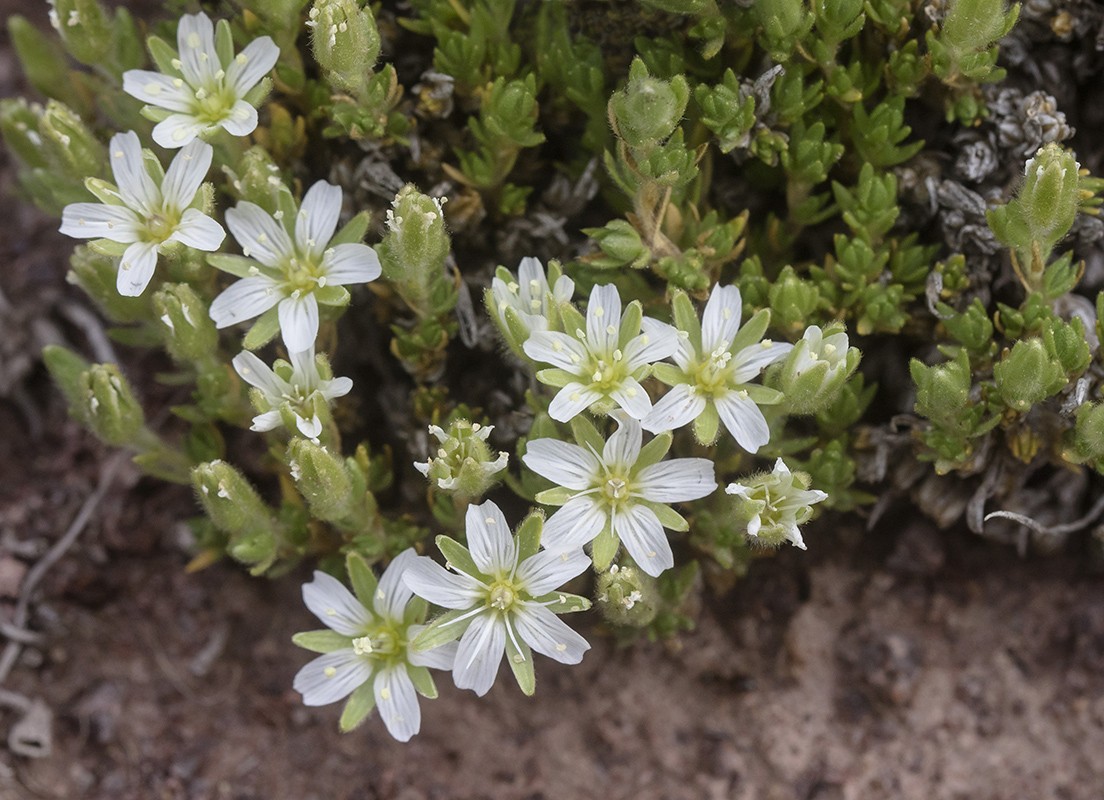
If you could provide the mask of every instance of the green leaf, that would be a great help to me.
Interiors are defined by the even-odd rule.
[[[512,637],[506,636],[506,653],[508,662],[520,688],[528,696],[534,695],[535,687],[535,674],[532,655],[530,648],[524,641],[519,641],[520,649],[516,648]]]
[[[369,680],[362,684],[354,690],[345,705],[339,722],[340,730],[344,733],[350,732],[364,720],[375,706],[375,700],[373,682]]]
[[[349,552],[346,558],[346,568],[355,594],[362,605],[368,609],[372,609],[378,585],[375,575],[365,559],[359,553]]]
[[[323,654],[352,646],[352,639],[333,630],[325,629],[296,633],[292,638],[292,642],[298,646],[314,652]]]

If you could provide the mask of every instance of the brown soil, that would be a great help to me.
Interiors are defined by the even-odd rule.
[[[541,662],[537,695],[526,700],[506,676],[482,699],[440,680],[441,699],[423,704],[423,733],[407,746],[392,741],[375,719],[345,737],[337,732],[338,707],[304,709],[290,684],[294,673],[310,656],[289,644],[291,633],[317,626],[298,596],[303,571],[275,582],[250,578],[229,563],[187,575],[179,522],[195,512],[188,490],[156,484],[124,469],[79,542],[49,574],[33,606],[31,628],[45,633],[46,643],[26,650],[3,688],[45,700],[53,714],[53,753],[35,760],[0,749],[0,798],[172,799],[455,798],[924,798],[1099,798],[1104,784],[1104,581],[1076,554],[1026,560],[958,531],[941,533],[922,521],[887,525],[862,536],[831,517],[805,535],[811,550],[760,560],[735,590],[705,603],[697,629],[670,645],[643,643],[619,651],[599,629],[583,630],[595,646],[578,668]],[[25,570],[59,537],[94,486],[108,453],[70,422],[39,366],[22,383],[43,423],[39,431],[16,400],[0,399],[0,615],[9,616]],[[0,288],[20,312],[29,349],[34,319],[50,319],[79,346],[81,337],[56,314],[56,298],[70,296],[62,278],[69,244],[52,232],[57,223],[7,199],[0,248]],[[0,96],[20,90],[8,42],[0,38]],[[11,164],[0,160],[0,191],[12,188]],[[0,730],[6,732],[19,716],[4,710]]]

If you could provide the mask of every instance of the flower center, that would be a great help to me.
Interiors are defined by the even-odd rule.
[[[163,242],[169,238],[174,232],[179,220],[171,218],[163,212],[152,215],[146,221],[145,230],[149,241],[159,243]]]
[[[391,629],[382,628],[376,630],[365,636],[353,640],[352,644],[355,655],[371,655],[382,657],[394,655],[399,652],[399,638]]]
[[[499,582],[491,586],[489,593],[489,605],[494,608],[503,611],[508,610],[514,603],[517,599],[517,594],[512,586],[504,582]]]
[[[609,505],[615,507],[619,504],[629,499],[631,494],[631,489],[629,481],[627,477],[620,475],[609,475],[605,483],[601,488],[602,494]]]
[[[229,116],[237,99],[232,91],[222,85],[221,79],[215,84],[195,89],[195,102],[192,113],[199,120],[210,125],[217,124]]]
[[[732,353],[728,351],[728,342],[723,342],[710,355],[707,359],[698,364],[695,375],[696,390],[709,394],[713,394],[727,385],[730,372],[730,364],[732,360]]]

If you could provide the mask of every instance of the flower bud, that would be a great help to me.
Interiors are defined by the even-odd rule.
[[[210,318],[207,304],[186,284],[167,284],[153,296],[154,309],[163,327],[166,348],[174,359],[181,361],[197,361],[209,355],[217,348],[218,334],[213,322]]]
[[[1035,404],[1060,391],[1067,384],[1067,377],[1061,363],[1054,353],[1049,351],[1041,338],[1019,340],[1013,348],[993,369],[995,381],[1001,397],[1008,407],[1020,412],[1026,412]]]
[[[780,382],[782,391],[791,413],[811,414],[824,409],[834,400],[848,378],[857,366],[861,355],[857,348],[849,347],[847,334],[841,330],[830,328],[826,337],[819,327],[814,325],[807,328],[782,365]]]
[[[498,268],[490,289],[484,294],[488,313],[511,349],[520,358],[526,358],[522,349],[531,332],[557,329],[561,304],[570,302],[574,291],[574,282],[563,273],[558,261],[550,261],[547,276],[538,258],[527,257],[521,260],[517,277],[503,267]]]
[[[107,13],[96,0],[55,0],[51,20],[70,53],[79,61],[88,65],[102,65],[112,48],[112,29]]]
[[[272,523],[272,516],[270,510],[244,476],[232,466],[221,460],[217,460],[196,466],[192,474],[192,482],[201,503],[215,526],[232,536],[239,534],[245,537],[270,530]]]
[[[651,623],[656,617],[658,610],[659,596],[657,580],[634,566],[620,566],[615,564],[599,576],[597,586],[597,604],[607,620],[614,624],[641,628]]]
[[[828,495],[822,491],[809,489],[811,477],[805,472],[791,472],[782,460],[778,459],[772,472],[760,474],[729,484],[725,492],[739,498],[738,515],[741,520],[747,520],[747,535],[757,542],[767,546],[777,547],[786,539],[801,549],[806,549],[798,527],[811,517],[813,504],[826,500]]]
[[[1044,251],[1049,250],[1068,233],[1076,217],[1080,200],[1079,179],[1079,165],[1072,152],[1054,143],[1050,143],[1038,151],[1025,165],[1025,182],[1018,195],[1025,219],[1030,229],[1033,239],[1039,242]]]
[[[384,276],[415,311],[424,316],[430,314],[431,288],[444,281],[444,263],[450,249],[449,238],[445,228],[442,200],[421,193],[410,183],[400,190],[387,213],[388,233],[376,250],[380,260]]]
[[[642,150],[649,150],[671,135],[680,122],[689,99],[689,88],[685,77],[680,75],[668,82],[650,76],[644,63],[638,56],[632,63],[626,88],[612,96],[609,102],[609,115],[618,135],[631,147]]]
[[[378,58],[380,47],[380,36],[370,10],[366,5],[362,10],[356,0],[316,0],[309,14],[308,26],[312,28],[312,51],[319,64],[326,73],[326,77],[337,89],[354,90],[360,87]]]
[[[436,426],[430,426],[429,432],[437,438],[439,445],[436,456],[425,462],[417,462],[413,465],[436,486],[449,493],[462,498],[479,498],[497,481],[496,475],[506,467],[508,456],[505,452],[500,452],[495,456],[485,442],[494,426],[482,426],[464,419],[458,419],[451,424],[447,432]]]
[[[144,415],[128,383],[114,364],[93,364],[89,369],[81,374],[78,380],[81,404],[80,415],[94,433],[106,443],[118,446],[134,444],[144,428]]]
[[[236,172],[228,172],[230,186],[238,199],[254,203],[260,206],[269,214],[279,213],[281,189],[287,191],[283,183],[280,170],[270,155],[263,147],[255,146],[245,152],[238,163]]]
[[[149,311],[146,298],[121,296],[117,289],[117,275],[119,267],[119,259],[101,252],[89,245],[78,245],[70,257],[70,270],[66,277],[68,282],[79,286],[96,301],[98,308],[114,321],[124,323],[149,320]]]
[[[87,177],[106,173],[107,157],[106,149],[80,117],[72,109],[60,102],[51,100],[47,105],[40,121],[39,130],[53,169],[69,181],[80,183]]]
[[[650,248],[645,246],[639,234],[631,224],[622,219],[614,219],[602,228],[584,229],[584,233],[593,238],[603,253],[587,256],[585,261],[598,267],[610,268],[628,265],[637,268],[646,266],[652,255]]]
[[[297,488],[307,501],[314,516],[325,521],[335,522],[349,515],[352,505],[352,485],[344,463],[340,457],[336,456],[326,448],[307,439],[295,438],[288,444],[288,463]]]

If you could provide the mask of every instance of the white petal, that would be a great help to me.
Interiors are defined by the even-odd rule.
[[[420,709],[414,687],[407,673],[405,664],[399,663],[380,670],[376,675],[374,681],[374,691],[377,709],[389,733],[399,742],[408,742],[420,729]]]
[[[622,380],[620,387],[610,392],[610,397],[631,417],[640,421],[650,413],[652,406],[649,395],[637,381],[629,376]]]
[[[566,302],[570,301],[574,293],[575,286],[574,281],[565,275],[560,275],[552,289],[553,297],[559,302]]]
[[[721,420],[740,446],[748,452],[754,454],[761,447],[768,443],[770,438],[769,427],[761,410],[747,395],[741,392],[730,391],[715,398],[715,404]]]
[[[191,142],[208,126],[190,114],[174,113],[153,128],[152,137],[157,144],[167,149],[181,148]]]
[[[290,353],[305,350],[313,346],[318,333],[319,319],[317,300],[312,292],[298,297],[288,297],[280,301],[278,308],[279,322],[283,340]]]
[[[247,201],[242,201],[225,212],[226,223],[247,257],[255,259],[266,266],[282,269],[295,255],[294,246],[284,227],[259,206]]]
[[[742,314],[742,301],[740,291],[735,285],[722,287],[719,283],[714,288],[707,302],[702,319],[702,348],[704,353],[709,354],[723,344],[727,347],[733,340],[740,326]]]
[[[677,342],[672,358],[678,367],[685,373],[689,373],[696,368],[696,363],[699,359],[698,355],[687,339],[686,340],[679,338]]]
[[[537,603],[523,603],[512,617],[512,621],[522,639],[534,650],[563,664],[578,664],[590,646],[583,637],[574,631],[547,608]]]
[[[475,616],[460,640],[453,669],[454,684],[460,689],[471,689],[481,696],[485,695],[494,683],[505,650],[505,625],[497,613],[489,612]]]
[[[208,87],[214,83],[214,73],[222,68],[215,45],[213,23],[204,12],[194,15],[184,15],[180,20],[177,33],[177,41],[181,70],[186,80],[194,86]]]
[[[283,296],[274,280],[265,276],[256,276],[238,280],[227,288],[212,302],[209,313],[217,328],[223,328],[236,323],[256,317],[276,305]]]
[[[321,390],[324,397],[327,401],[331,401],[336,398],[342,397],[348,394],[351,390],[354,384],[351,378],[345,377],[337,377],[325,383]]]
[[[580,548],[566,555],[549,550],[544,550],[525,560],[520,566],[515,577],[516,583],[533,597],[539,597],[556,590],[568,581],[581,574],[589,567],[591,560]]]
[[[274,409],[264,413],[256,415],[252,420],[251,430],[257,432],[263,432],[276,429],[282,425],[282,417],[279,410]]]
[[[278,376],[268,365],[252,352],[242,351],[232,359],[232,364],[235,370],[241,378],[251,385],[259,389],[269,398],[276,400],[286,394],[291,394],[291,388],[288,383]]]
[[[226,85],[233,89],[236,96],[241,97],[248,93],[275,65],[280,55],[280,49],[269,36],[262,36],[252,41],[236,56],[227,69]]]
[[[114,135],[110,140],[108,150],[110,164],[120,196],[127,206],[148,218],[160,210],[162,196],[160,191],[146,169],[140,141],[136,133],[130,131]]]
[[[635,419],[622,412],[615,412],[611,415],[617,422],[619,427],[607,441],[603,450],[602,461],[608,466],[618,465],[623,468],[628,468],[634,465],[639,455],[642,443],[642,435],[640,423]]]
[[[706,408],[706,399],[698,393],[691,393],[689,385],[681,384],[674,387],[654,404],[651,411],[643,420],[641,424],[644,429],[654,433],[678,429],[696,419]]]
[[[179,151],[170,164],[161,185],[161,191],[165,208],[178,211],[189,208],[210,167],[213,155],[213,148],[208,144],[200,140],[194,140]]]
[[[316,439],[321,433],[323,429],[321,421],[316,414],[308,419],[295,412],[296,426],[302,435],[308,439]]]
[[[634,372],[641,367],[672,356],[678,348],[679,342],[677,329],[671,326],[645,316],[642,320],[642,333],[628,342],[623,352],[630,371]]]
[[[345,285],[352,285],[370,282],[378,278],[382,272],[378,256],[372,247],[362,244],[347,243],[338,245],[326,251],[321,267],[328,284]]]
[[[299,252],[317,257],[324,251],[335,232],[342,205],[342,189],[325,181],[317,181],[305,194],[295,221],[295,239]]]
[[[644,467],[633,481],[633,490],[639,493],[644,499],[659,503],[682,502],[698,499],[707,496],[717,489],[713,462],[707,459],[697,458],[679,458]]]
[[[570,558],[571,553],[592,540],[601,532],[607,521],[606,509],[587,495],[571,499],[548,519],[543,528],[541,543],[544,547],[560,556],[566,555]]]
[[[467,541],[473,560],[482,573],[493,576],[512,572],[516,565],[517,552],[516,547],[507,522],[501,511],[495,503],[488,501],[480,505],[472,505],[468,507],[465,521]]]
[[[586,310],[587,337],[591,350],[610,354],[617,349],[621,316],[621,300],[616,286],[609,284],[593,287]]]
[[[760,343],[743,349],[734,355],[733,360],[735,367],[732,381],[738,384],[748,382],[756,377],[764,367],[781,360],[785,358],[793,348],[793,344],[773,342],[765,340]]]
[[[256,108],[244,100],[237,100],[227,114],[218,123],[229,133],[234,136],[247,136],[255,130],[258,124],[258,114]]]
[[[601,394],[585,387],[580,383],[572,382],[562,388],[553,399],[549,407],[549,415],[554,419],[560,422],[568,422],[592,404],[601,398]]]
[[[310,611],[328,627],[337,632],[347,636],[359,636],[364,635],[366,627],[374,621],[373,616],[339,580],[321,571],[315,571],[312,581],[302,586],[302,594],[304,602]]]
[[[413,548],[408,548],[393,559],[379,580],[376,594],[372,601],[375,612],[389,621],[402,622],[405,608],[413,593],[402,579],[403,573],[417,556]]]
[[[597,479],[601,466],[597,458],[586,449],[577,445],[550,438],[543,438],[528,442],[522,461],[529,469],[563,487],[574,490],[582,490],[590,488]]]
[[[625,548],[637,563],[647,574],[656,577],[665,570],[673,567],[673,552],[659,520],[651,509],[641,505],[631,505],[618,512],[614,520],[614,531],[620,539]]]
[[[143,225],[143,220],[133,211],[127,207],[93,203],[74,203],[64,207],[60,233],[76,238],[89,239],[104,239],[127,244],[137,241],[139,230]]]
[[[216,221],[193,207],[185,210],[180,221],[169,238],[170,241],[179,241],[187,246],[200,250],[211,252],[218,250],[225,238],[225,231]]]
[[[117,289],[120,295],[127,297],[136,297],[142,294],[152,279],[158,259],[157,244],[153,242],[136,242],[128,246],[120,260],[117,276]]]
[[[589,360],[589,355],[584,345],[576,339],[561,332],[533,331],[523,345],[524,352],[535,361],[548,364],[574,374],[580,374],[584,366]]]
[[[418,558],[406,565],[402,577],[403,581],[414,593],[437,606],[454,610],[471,608],[481,596],[483,585],[469,576],[450,573],[431,559],[423,556]]]
[[[455,641],[421,652],[415,651],[407,647],[407,661],[414,666],[420,666],[443,670],[452,670],[458,645]],[[429,626],[415,624],[408,627],[406,636],[408,641],[412,641]]]
[[[518,282],[521,293],[528,293],[530,298],[543,300],[544,293],[548,291],[547,277],[540,260],[534,257],[525,257],[520,261],[518,271]],[[535,280],[537,287],[532,287]],[[536,292],[529,291],[535,288]]]
[[[190,87],[178,87],[173,83],[174,79],[161,73],[144,70],[128,70],[123,75],[123,91],[150,105],[178,112],[189,112],[194,102],[194,94]]]
[[[356,656],[352,648],[343,648],[315,658],[302,668],[293,679],[293,688],[303,695],[303,704],[309,706],[320,706],[335,702],[349,695],[358,687],[371,678],[373,667],[369,660]],[[329,669],[335,670],[332,674],[326,674]]]

